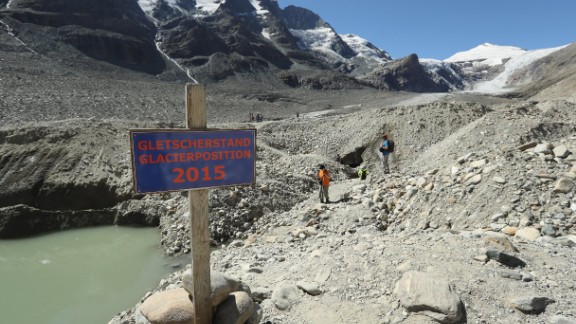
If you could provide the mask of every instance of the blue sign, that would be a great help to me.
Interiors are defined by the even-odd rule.
[[[252,129],[242,130],[130,130],[131,147],[135,189],[137,193],[143,193],[184,190],[239,185],[251,185],[255,183],[255,152],[256,130]]]

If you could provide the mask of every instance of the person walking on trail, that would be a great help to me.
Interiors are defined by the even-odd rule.
[[[382,134],[382,137],[383,141],[381,146],[379,150],[382,154],[383,158],[382,159],[383,170],[385,174],[390,173],[389,162],[389,155],[394,151],[392,142],[388,139],[386,134]]]
[[[363,165],[359,167],[358,174],[360,180],[364,180],[366,179],[368,174],[368,170]]]
[[[324,164],[320,164],[319,169],[318,174],[317,174],[320,187],[319,194],[320,202],[322,203],[327,202],[325,203],[330,203],[329,194],[329,188],[330,180],[332,179],[330,171],[326,168]]]

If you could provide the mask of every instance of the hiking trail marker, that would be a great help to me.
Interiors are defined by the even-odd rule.
[[[186,119],[187,129],[153,129],[131,130],[130,135],[134,185],[136,193],[148,193],[183,190],[189,190],[193,292],[194,324],[212,324],[212,315],[210,267],[210,237],[208,219],[208,188],[244,185],[255,185],[256,129],[207,129],[206,108],[206,99],[204,86],[199,84],[186,84]]]

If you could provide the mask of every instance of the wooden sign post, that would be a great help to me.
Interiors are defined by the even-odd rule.
[[[193,291],[194,319],[194,324],[212,324],[211,288],[210,267],[210,251],[209,247],[210,239],[209,229],[208,198],[209,189],[189,190],[191,244]],[[206,107],[206,99],[204,86],[199,84],[186,84],[186,114],[187,128],[198,130],[205,130],[207,126]]]
[[[156,193],[160,192],[189,190],[191,252],[192,258],[192,275],[194,324],[212,324],[211,284],[210,271],[210,243],[208,201],[209,188],[255,184],[256,168],[256,129],[207,129],[206,104],[205,88],[198,84],[186,84],[186,119],[187,129],[138,129],[130,131],[130,136],[135,192],[140,193]]]

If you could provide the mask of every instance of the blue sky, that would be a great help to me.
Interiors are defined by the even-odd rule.
[[[277,0],[281,8],[292,5],[309,9],[316,13],[326,21],[340,34],[352,33],[368,40],[381,49],[386,51],[394,58],[400,58],[415,52],[421,58],[431,58],[443,60],[460,51],[466,51],[484,43],[508,46],[514,46],[529,50],[557,47],[576,42],[576,0],[394,0]]]

